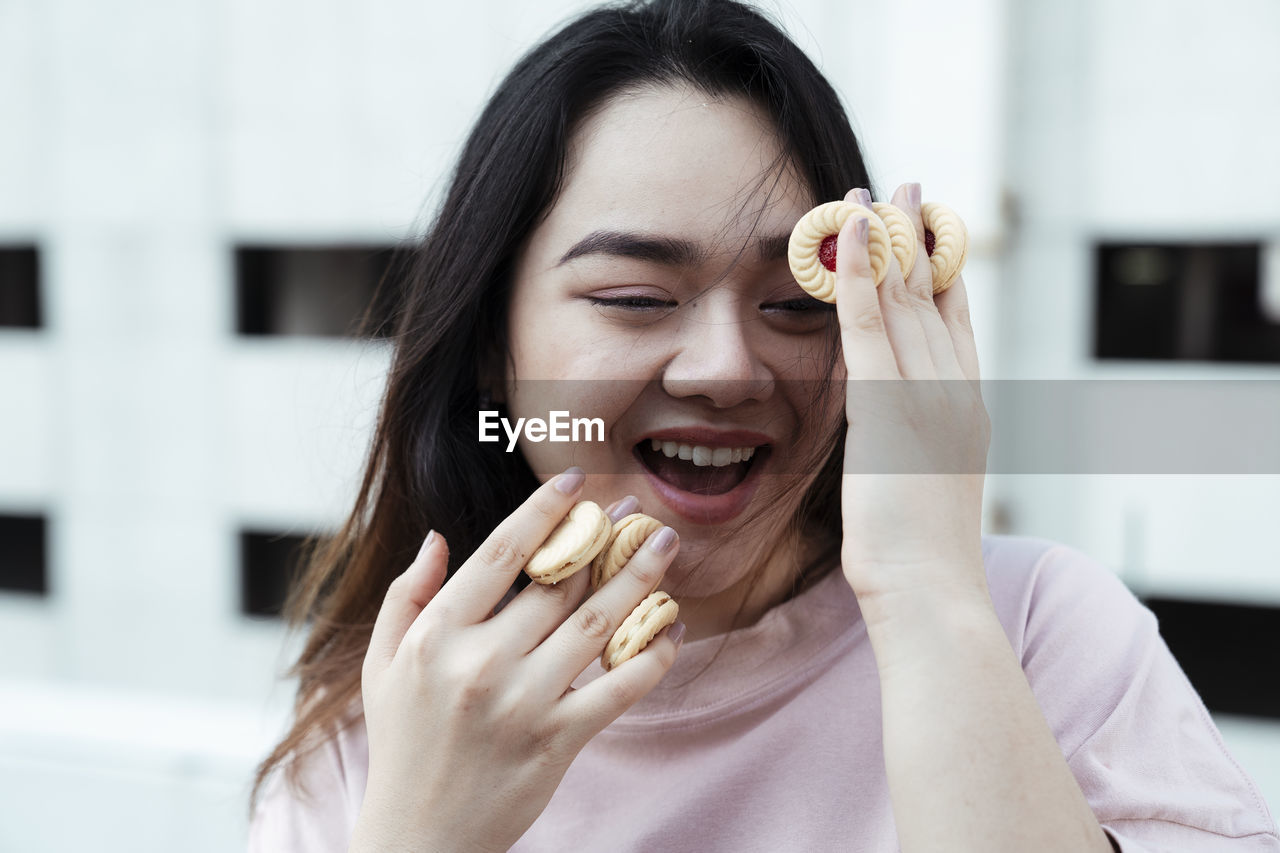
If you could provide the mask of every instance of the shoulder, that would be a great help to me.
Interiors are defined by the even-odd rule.
[[[1067,755],[1098,727],[1153,662],[1158,652],[1160,665],[1178,667],[1161,640],[1155,615],[1140,602],[1108,566],[1071,546],[1043,538],[1018,536],[984,536],[984,557],[993,604],[1029,682]]]
[[[1095,814],[1127,850],[1161,849],[1236,850],[1236,843],[1252,838],[1258,846],[1244,849],[1276,849],[1275,826],[1253,782],[1229,754],[1205,706],[1160,635],[1157,619],[1128,589],[1110,567],[1071,546],[1035,537],[984,536],[984,556],[992,599],[1041,710]]]
[[[1110,567],[1069,545],[1039,537],[1003,535],[983,536],[983,555],[991,597],[1003,627],[1025,668],[1050,645],[1076,642],[1090,637],[1097,642],[1123,645],[1135,636],[1154,637],[1158,632],[1155,616],[1137,599]]]
[[[983,555],[989,581],[994,589],[1018,588],[1024,592],[1033,590],[1038,593],[1063,591],[1059,587],[1072,584],[1085,587],[1102,586],[1108,592],[1127,591],[1112,569],[1089,555],[1069,545],[1042,537],[991,534],[982,536]]]

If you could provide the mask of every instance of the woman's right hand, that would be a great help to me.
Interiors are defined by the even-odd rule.
[[[674,661],[677,645],[663,633],[639,655],[576,691],[570,683],[598,656],[623,619],[658,583],[679,547],[673,530],[655,532],[622,572],[583,602],[591,572],[584,570],[553,586],[530,584],[496,614],[492,613],[531,555],[576,503],[586,476],[572,468],[542,486],[494,531],[442,590],[448,551],[442,536],[430,534],[412,565],[391,583],[375,624],[363,668],[362,690],[370,753],[368,785],[350,849],[388,851],[507,850],[541,814],[573,759],[589,740],[655,686]]]

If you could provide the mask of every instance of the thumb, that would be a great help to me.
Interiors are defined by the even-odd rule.
[[[417,556],[407,570],[391,582],[375,622],[365,660],[366,673],[377,673],[389,666],[404,636],[416,618],[441,588],[445,577],[448,560],[447,544],[442,536],[432,530],[426,538]]]

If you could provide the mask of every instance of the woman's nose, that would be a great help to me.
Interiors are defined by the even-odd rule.
[[[754,324],[739,315],[732,305],[722,305],[687,316],[680,328],[673,355],[663,371],[663,389],[674,397],[704,396],[718,408],[728,408],[747,401],[763,401],[774,392],[775,376],[762,356],[758,335],[753,341]]]

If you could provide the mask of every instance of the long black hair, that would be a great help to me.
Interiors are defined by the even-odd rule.
[[[644,86],[687,85],[713,96],[744,97],[772,121],[788,162],[816,201],[841,198],[849,188],[871,186],[856,139],[837,94],[802,50],[760,12],[733,0],[650,0],[598,8],[575,19],[533,48],[500,83],[468,137],[434,222],[395,284],[402,294],[394,335],[395,352],[365,474],[352,512],[337,536],[318,543],[285,609],[291,627],[313,622],[306,646],[290,672],[300,677],[294,727],[259,768],[251,802],[271,769],[340,719],[359,696],[361,663],[376,615],[390,581],[409,564],[429,527],[440,531],[450,544],[451,573],[538,484],[521,454],[500,452],[475,440],[483,371],[506,360],[508,311],[514,264],[528,236],[548,212],[561,189],[570,142],[577,124],[616,94]],[[841,425],[825,449],[823,467],[799,508],[808,527],[825,532],[825,564],[839,551]]]

